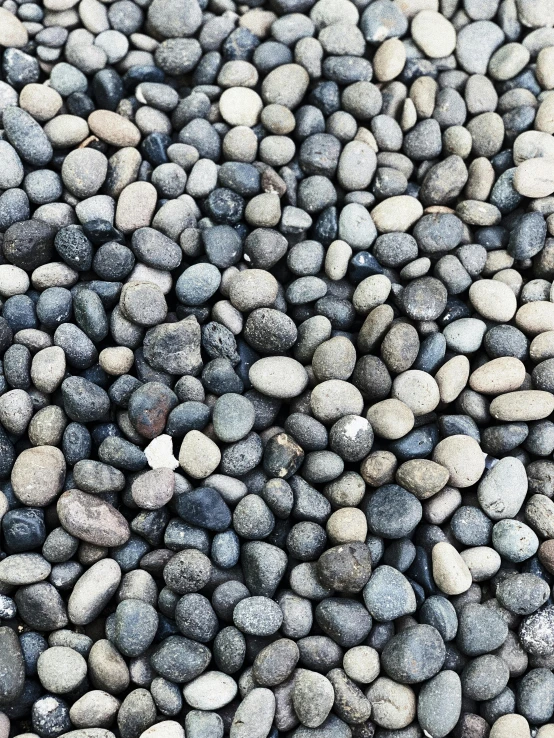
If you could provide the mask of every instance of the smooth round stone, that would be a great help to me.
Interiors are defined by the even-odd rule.
[[[34,553],[21,553],[8,556],[0,562],[0,582],[13,586],[23,586],[41,581],[47,578],[50,574],[52,568],[49,562],[44,559],[41,555]]]
[[[477,281],[472,284],[469,290],[469,297],[472,304],[477,311],[485,318],[496,322],[505,323],[512,319],[517,309],[517,300],[512,290],[505,284],[496,280],[483,279]]]
[[[442,540],[434,546],[432,550],[432,567],[433,579],[440,590],[449,595],[457,595],[467,591],[472,583],[472,578],[471,573],[460,555],[452,545]]]
[[[231,676],[217,671],[210,671],[198,677],[184,687],[183,694],[186,701],[193,709],[204,710],[218,710],[233,700],[237,693],[237,684]]]
[[[455,487],[460,488],[472,486],[480,479],[485,468],[484,455],[478,443],[472,437],[461,435],[453,435],[442,440],[435,448],[433,452],[433,460],[447,469],[450,474],[450,484]]]
[[[87,665],[85,659],[72,648],[58,646],[49,648],[40,655],[37,664],[38,677],[46,690],[55,694],[66,694],[78,687],[85,677],[87,672]]]
[[[209,438],[198,430],[191,430],[184,437],[179,454],[179,463],[185,472],[196,479],[204,479],[214,472],[221,460],[221,453],[217,445]]]
[[[414,414],[411,408],[403,402],[398,399],[390,398],[374,404],[368,411],[367,418],[375,434],[387,439],[394,440],[401,438],[412,430],[415,421]]]
[[[30,284],[29,276],[24,270],[16,266],[9,264],[2,264],[0,267],[0,296],[3,298],[8,298],[14,295],[25,294],[29,288]]]
[[[251,365],[249,372],[249,378],[254,388],[263,394],[280,399],[286,399],[298,396],[303,392],[308,383],[308,376],[304,367],[296,360],[283,356],[262,358]]]
[[[353,680],[362,684],[368,684],[374,681],[380,673],[380,664],[379,653],[372,647],[362,645],[351,648],[344,654],[343,663],[343,667],[347,675]]]
[[[265,78],[262,84],[262,96],[265,103],[282,105],[292,110],[299,105],[307,89],[309,82],[309,76],[305,69],[301,66],[297,64],[284,64],[271,71]]]
[[[236,711],[230,729],[230,738],[264,738],[269,735],[275,714],[275,698],[273,692],[266,688],[253,688],[243,699]]]
[[[438,12],[431,10],[423,10],[414,17],[411,26],[411,31],[413,39],[426,55],[431,58],[441,58],[450,55],[454,50],[456,46],[456,32],[454,26],[442,15]]]
[[[530,527],[516,520],[507,519],[498,521],[494,526],[492,532],[492,544],[501,556],[515,563],[519,563],[532,557],[537,551],[539,547],[539,539]]]
[[[255,421],[255,411],[251,402],[246,398],[240,395],[232,393],[228,393],[219,397],[214,406],[212,414],[212,420],[214,427],[214,431],[219,439],[227,443],[235,442],[247,436],[252,429]]]
[[[427,499],[438,493],[449,482],[449,471],[442,466],[432,461],[425,459],[412,459],[403,463],[397,471],[396,476],[397,481],[421,500]]]
[[[253,126],[257,124],[264,103],[256,92],[246,87],[232,87],[225,90],[221,96],[219,102],[219,108],[221,115],[226,122],[234,126]]]
[[[140,141],[140,131],[133,123],[117,113],[106,110],[97,110],[90,114],[87,121],[91,131],[101,139],[110,145],[120,147],[137,146]]]
[[[103,559],[93,564],[77,581],[69,598],[68,605],[68,613],[70,621],[77,625],[85,625],[93,621],[104,608],[119,586],[122,574],[119,565],[112,559]]]
[[[549,158],[540,157],[527,159],[519,164],[515,172],[513,180],[513,187],[517,192],[525,197],[536,198],[546,197],[554,192],[554,178],[552,172],[552,168],[554,161],[554,151],[553,156]]]
[[[74,489],[63,493],[57,502],[57,510],[60,521],[64,528],[70,533],[81,540],[94,545],[112,547],[126,543],[130,535],[129,525],[120,512],[108,503],[94,496]]]
[[[548,417],[554,409],[554,396],[548,392],[537,390],[524,390],[522,391],[511,392],[496,397],[492,402],[490,408],[491,415],[497,420],[504,421],[530,421],[539,420]]]
[[[549,331],[554,329],[554,303],[541,300],[527,303],[523,305],[518,309],[515,320],[518,327],[526,334],[535,335]]]
[[[185,731],[179,722],[169,720],[164,720],[148,728],[143,732],[141,733],[140,738],[185,738]]]
[[[416,611],[416,601],[414,591],[405,576],[391,566],[383,565],[376,568],[369,581],[364,588],[363,595],[365,604],[372,617],[381,622],[388,622]]]
[[[435,738],[444,738],[451,732],[458,721],[462,707],[462,688],[460,678],[456,672],[449,670],[445,670],[435,676],[421,688],[418,697],[417,717],[420,727]]]
[[[514,391],[518,389],[522,384],[525,378],[525,365],[519,359],[512,357],[501,357],[488,362],[477,369],[470,375],[469,382],[470,387],[477,392],[485,394],[500,394]]]
[[[175,485],[175,478],[171,469],[165,468],[160,468],[149,471],[135,479],[131,488],[131,494],[134,501],[141,509],[153,510],[160,509],[170,501],[173,496]]]
[[[11,481],[15,495],[20,501],[29,506],[45,506],[55,499],[60,492],[64,483],[66,468],[65,458],[60,450],[53,446],[39,446],[22,451],[17,458],[11,473]]]
[[[530,734],[530,729],[529,724],[523,715],[513,714],[507,714],[499,717],[494,723],[491,728],[490,734],[491,738],[529,738]]]
[[[325,721],[333,705],[335,695],[333,687],[327,678],[315,672],[302,669],[296,673],[292,694],[292,700],[295,712],[304,726],[310,728],[317,728]]]
[[[28,43],[28,33],[22,22],[12,13],[5,8],[0,8],[0,45],[7,48],[22,48]]]
[[[73,195],[80,198],[87,198],[96,194],[105,181],[108,167],[108,161],[104,154],[94,149],[86,148],[84,149],[75,149],[68,154],[64,160],[61,172],[63,182]]]
[[[382,233],[397,232],[404,232],[410,229],[419,219],[423,214],[423,207],[417,199],[409,196],[401,195],[391,197],[385,200],[374,208],[371,212],[371,216],[378,231]]]
[[[414,692],[408,685],[400,684],[386,677],[379,677],[370,687],[366,693],[372,707],[372,718],[376,724],[387,730],[401,730],[409,725],[416,716],[416,698]]]
[[[347,415],[360,415],[363,409],[363,399],[359,390],[350,383],[340,380],[328,380],[317,385],[312,392],[310,402],[311,408],[314,415],[319,421],[325,424],[331,424]]]
[[[391,678],[403,684],[412,684],[425,681],[436,674],[441,669],[446,653],[444,643],[439,633],[434,627],[427,625],[415,625],[390,638],[383,651],[381,656],[383,668]]]
[[[498,461],[480,482],[477,493],[480,506],[493,521],[513,518],[517,515],[523,504],[527,493],[528,485],[527,475],[524,466],[520,460],[513,457],[506,457]]]

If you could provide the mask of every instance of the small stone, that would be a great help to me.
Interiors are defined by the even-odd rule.
[[[461,594],[469,589],[472,583],[471,573],[466,565],[460,555],[452,545],[446,542],[438,542],[433,548],[432,552],[433,578],[437,586],[445,593],[451,595]]]

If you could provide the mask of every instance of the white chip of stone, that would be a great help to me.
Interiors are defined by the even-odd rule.
[[[153,439],[144,450],[149,465],[152,469],[163,468],[176,469],[179,465],[173,454],[173,444],[172,439],[168,434],[163,434]]]

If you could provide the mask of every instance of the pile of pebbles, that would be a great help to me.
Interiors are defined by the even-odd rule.
[[[554,738],[554,2],[548,0],[84,0],[0,0],[0,738],[489,738]]]

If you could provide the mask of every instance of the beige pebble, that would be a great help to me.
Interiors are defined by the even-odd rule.
[[[518,166],[515,173],[513,183],[514,189],[520,194],[526,197],[535,198],[540,198],[548,196],[554,192],[554,158],[548,158],[542,157],[540,158],[528,159]]]
[[[554,738],[554,723],[552,724],[546,724],[539,728],[535,738]],[[499,737],[494,737],[497,738]]]
[[[487,580],[494,576],[500,568],[501,564],[501,557],[493,548],[486,546],[476,546],[464,550],[460,553],[461,557],[468,568],[471,574],[473,582],[479,582]]]
[[[405,47],[401,40],[397,38],[391,38],[386,40],[378,46],[373,59],[373,66],[377,80],[381,82],[388,82],[396,78],[403,70],[406,60],[406,52]]]
[[[219,106],[220,112],[224,120],[231,125],[236,126],[246,126],[250,127],[256,125],[263,107],[263,103],[260,97],[255,91],[245,87],[232,87],[225,90],[221,96],[219,102]]]
[[[326,528],[329,539],[333,545],[337,545],[347,543],[359,541],[364,543],[367,536],[367,520],[365,515],[360,509],[353,507],[344,507],[334,512],[327,521]]]
[[[433,411],[438,405],[440,401],[440,393],[438,385],[436,381],[429,373],[418,370],[407,370],[394,379],[392,387],[392,397],[404,402],[411,409],[415,416],[424,415]]]
[[[207,477],[215,471],[219,464],[221,459],[221,453],[218,446],[204,434],[196,430],[192,430],[187,433],[184,438],[179,453],[179,463],[182,469],[188,474],[195,479],[202,479]]]
[[[411,29],[412,37],[415,42],[424,52],[429,58],[441,58],[450,55],[454,50],[456,46],[456,32],[454,27],[450,21],[438,12],[429,10],[423,10],[415,16],[412,22]]]
[[[395,232],[405,232],[411,228],[423,214],[423,207],[419,201],[414,197],[403,195],[391,197],[378,204],[371,212],[371,216],[377,229],[382,233]]]
[[[507,714],[503,715],[496,720],[492,726],[490,732],[490,738],[530,738],[530,729],[527,720],[521,715],[515,714]],[[543,726],[537,733],[536,738],[551,738],[548,732],[544,730],[550,726]],[[553,724],[551,733],[554,735],[554,726]]]
[[[390,398],[377,403],[370,407],[367,413],[367,419],[370,423],[375,434],[387,439],[392,440],[400,438],[407,434],[414,427],[414,415],[411,409],[404,403],[394,398]]]
[[[510,288],[516,297],[519,296],[523,283],[523,279],[520,273],[514,269],[503,269],[495,274],[492,278],[493,280],[502,282]]]
[[[119,376],[128,373],[134,362],[134,355],[132,349],[122,346],[112,347],[101,350],[99,357],[99,363],[102,369],[108,374],[114,376]]]
[[[89,134],[89,128],[85,120],[78,116],[70,115],[58,115],[50,120],[44,127],[44,132],[54,148],[62,148],[79,145]]]
[[[554,395],[550,392],[538,390],[524,390],[503,394],[497,397],[491,402],[490,409],[491,415],[497,420],[506,422],[513,421],[521,421],[525,422],[543,419],[549,416],[554,410]]]
[[[512,357],[504,356],[490,361],[484,364],[472,373],[469,380],[469,384],[472,389],[478,392],[486,394],[499,394],[513,391],[519,389],[525,378],[525,365],[519,359]]]
[[[448,403],[453,402],[467,385],[470,369],[469,359],[463,355],[458,355],[449,360],[439,369],[435,375],[435,379],[439,389],[441,402]]]
[[[536,336],[531,342],[529,351],[531,359],[535,362],[540,362],[554,357],[554,330],[550,330]]]
[[[534,301],[520,306],[515,317],[516,326],[524,332],[528,334],[534,335],[554,330],[554,303],[547,301]]]
[[[554,134],[554,92],[548,92],[542,101],[537,111],[534,124],[535,129],[550,134]]]
[[[449,471],[443,466],[435,462],[428,459],[412,459],[403,463],[398,469],[396,473],[396,481],[411,492],[419,499],[424,500],[433,496],[439,492],[449,481]]]
[[[393,481],[397,464],[396,457],[390,451],[378,450],[369,454],[362,462],[360,466],[360,473],[364,481],[371,487],[378,487]]]
[[[347,675],[353,680],[362,684],[369,684],[377,678],[380,672],[380,662],[379,653],[373,648],[369,646],[361,645],[349,649],[345,653],[343,659],[343,667]]]
[[[346,276],[349,261],[352,255],[352,250],[349,244],[341,240],[334,240],[327,249],[325,260],[325,273],[328,278],[334,281],[340,280]]]
[[[554,140],[551,135],[540,131],[533,130],[529,131],[525,131],[516,138],[513,145],[513,153],[514,163],[518,166],[527,160],[544,157],[549,158],[554,158]]]
[[[472,583],[472,578],[471,573],[468,567],[454,547],[445,541],[441,541],[434,546],[432,550],[432,570],[433,578],[436,584],[441,591],[448,595],[457,595],[467,591],[470,587]]]
[[[408,726],[416,716],[416,698],[412,689],[407,685],[400,684],[386,677],[379,677],[365,693],[372,706],[372,720],[379,726],[388,730],[400,730]]]
[[[446,468],[450,475],[450,484],[455,487],[462,488],[473,486],[481,477],[485,468],[485,456],[476,440],[468,436],[462,435],[454,435],[445,438],[437,444],[433,452],[433,460]]]
[[[0,46],[11,48],[22,48],[28,43],[28,33],[22,22],[12,13],[5,8],[0,8]]]
[[[352,302],[356,311],[362,315],[366,315],[377,306],[383,304],[389,296],[392,284],[386,275],[378,274],[368,277],[361,281],[356,288],[353,295]]]
[[[136,147],[140,143],[141,135],[139,130],[133,123],[122,116],[114,112],[106,110],[95,110],[88,118],[88,124],[92,132],[108,144],[119,147]]]
[[[484,279],[473,282],[469,290],[469,297],[472,304],[479,314],[488,319],[498,322],[507,322],[511,320],[515,313],[517,308],[517,300],[512,290],[507,285],[497,281]]]
[[[157,198],[157,192],[155,188],[150,182],[133,182],[125,187],[121,193],[118,200],[115,218],[115,226],[124,233],[129,233],[139,228],[149,226],[156,206]]]
[[[427,500],[424,501],[423,508],[424,519],[433,525],[441,525],[462,505],[462,496],[457,488],[446,486],[435,495]]]
[[[42,122],[48,121],[58,113],[63,104],[63,99],[57,91],[47,85],[31,83],[27,85],[21,90],[19,100],[20,107],[32,115],[37,121]]]

